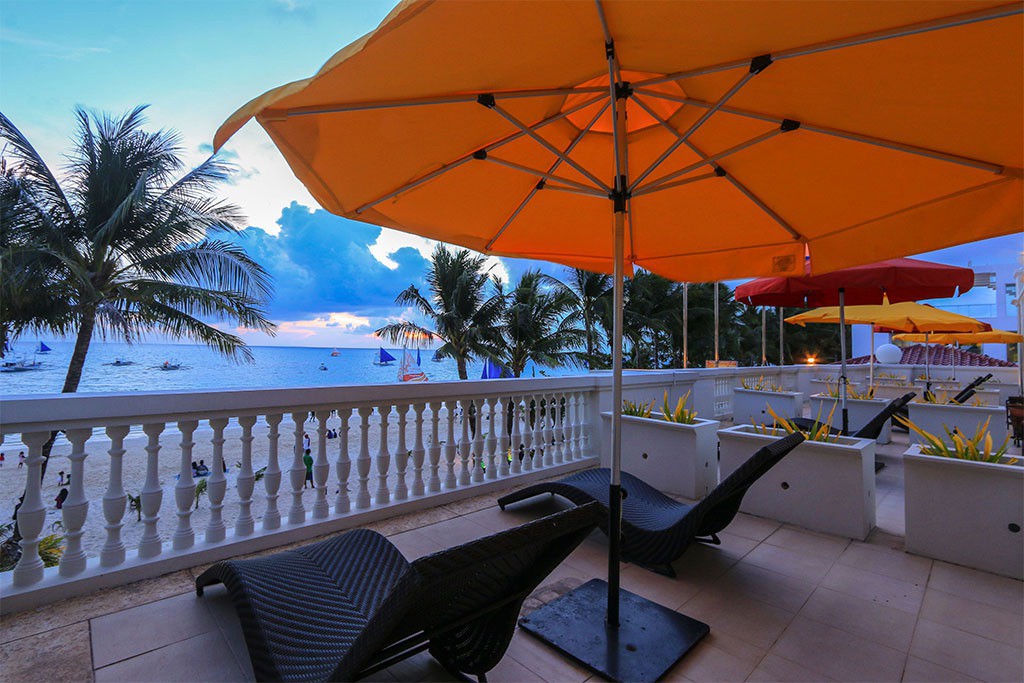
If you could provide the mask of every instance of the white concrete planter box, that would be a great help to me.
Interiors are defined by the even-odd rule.
[[[857,431],[883,410],[888,401],[884,399],[874,399],[868,400],[847,398],[847,407],[850,434]],[[842,427],[842,417],[839,399],[825,395],[815,394],[809,398],[811,419],[818,419],[819,414],[822,421],[826,421],[832,411],[831,427],[838,429]],[[876,441],[879,444],[889,444],[891,439],[891,421],[887,421]]]
[[[914,444],[904,453],[905,505],[906,517],[905,548],[909,552],[1004,575],[1024,579],[1024,477],[1024,467],[1017,465],[982,463],[920,454],[920,445]]]
[[[840,436],[836,443],[804,441],[750,487],[740,509],[745,512],[818,531],[863,540],[875,525],[876,513],[875,478],[875,441]],[[781,437],[757,434],[751,426],[738,426],[718,431],[720,450],[720,479],[724,479],[757,450]]]
[[[907,385],[901,385],[891,382],[886,383],[880,382],[875,384],[875,398],[887,401],[900,397],[910,392],[914,392],[919,396],[923,394],[923,390],[915,386]]]
[[[735,388],[733,400],[733,421],[735,425],[748,424],[752,425],[767,424],[774,424],[773,418],[767,413],[767,405],[771,405],[772,409],[781,417],[802,416],[805,395],[801,392],[774,392]]]
[[[650,418],[622,416],[622,469],[666,493],[672,493],[694,499],[701,498],[718,484],[717,449],[716,433],[719,427],[719,421],[699,419],[692,425],[667,422],[657,413]],[[611,412],[602,413],[605,442],[610,444]]]
[[[981,407],[941,404],[932,404],[912,402],[908,406],[910,420],[921,429],[938,437],[945,437],[944,425],[951,431],[955,429],[967,436],[973,436],[977,430],[985,421],[989,419],[989,429],[996,444],[1001,443],[1007,434],[1005,407]],[[911,429],[910,435],[911,443],[921,443],[924,439]]]

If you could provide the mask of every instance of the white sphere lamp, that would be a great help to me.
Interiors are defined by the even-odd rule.
[[[902,357],[902,349],[895,345],[887,343],[878,346],[875,352],[875,357],[878,362],[884,364],[898,364]]]

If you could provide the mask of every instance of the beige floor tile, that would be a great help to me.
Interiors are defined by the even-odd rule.
[[[877,528],[873,529],[864,543],[876,547],[902,552],[905,550],[905,540],[904,536],[890,533],[882,529]]]
[[[678,580],[704,588],[708,587],[735,565],[739,558],[721,550],[717,547],[699,544],[690,546],[683,555],[672,564]]]
[[[737,560],[741,559],[758,546],[759,542],[728,531],[723,531],[718,534],[721,544],[717,546],[708,546],[721,553]]]
[[[151,603],[90,620],[93,654],[93,666],[100,668],[195,636],[219,630],[203,598],[198,598],[193,592]]]
[[[750,564],[739,562],[712,585],[714,589],[731,591],[754,598],[793,613],[798,612],[816,587],[815,583],[788,576]]]
[[[686,581],[661,575],[635,565],[629,565],[621,572],[621,584],[623,588],[664,606],[670,609],[675,610],[699,592],[701,585]]]
[[[761,661],[756,669],[748,676],[747,681],[759,683],[817,683],[821,681],[829,681],[833,680],[818,672],[814,672],[786,659],[769,652]]]
[[[241,670],[251,675],[252,669],[248,650],[238,615],[225,587],[221,585],[205,587],[202,598],[231,650]]]
[[[231,654],[228,646],[218,629],[210,632],[177,642],[96,670],[95,683],[141,683],[206,681],[212,683],[252,680],[246,678]]]
[[[834,560],[825,556],[796,551],[765,542],[759,545],[742,559],[742,563],[750,564],[774,571],[778,573],[816,583],[820,582],[832,567]]]
[[[790,612],[738,593],[728,590],[712,589],[699,594],[681,607],[678,611],[708,624],[711,628],[712,632],[732,636],[763,649],[769,648],[783,632],[793,617]]]
[[[856,634],[873,642],[905,652],[909,649],[913,635],[916,621],[915,615],[905,611],[860,598],[851,596],[819,586],[798,615]]]
[[[765,650],[744,642],[737,638],[712,631],[674,666],[666,675],[664,680],[669,681],[686,680],[698,682],[709,681],[740,681],[745,679],[756,667],[765,654]]]
[[[544,679],[533,671],[512,657],[506,655],[491,671],[487,673],[487,681],[495,683],[543,683]]]
[[[903,610],[916,615],[923,599],[925,588],[914,584],[842,564],[836,564],[821,582],[821,586],[849,595]]]
[[[506,658],[511,658],[528,669],[537,676],[546,681],[557,681],[567,683],[581,683],[586,680],[592,675],[590,671],[574,663],[562,654],[523,631],[518,629],[506,654]]]
[[[447,683],[459,680],[448,672],[428,653],[424,652],[389,667],[386,672],[397,681],[409,681]]]
[[[1024,582],[1010,578],[996,575],[940,561],[935,561],[930,577],[928,587],[1005,609],[1024,611]]]
[[[910,654],[938,665],[987,681],[1021,681],[1024,677],[1024,650],[921,618],[918,622]]]
[[[0,676],[6,683],[53,682],[88,682],[92,680],[89,628],[87,621],[74,624],[0,644]]]
[[[772,534],[781,526],[779,522],[747,514],[739,513],[728,526],[729,533],[757,541],[762,541]]]
[[[834,560],[840,556],[850,542],[848,539],[815,532],[788,525],[785,525],[776,531],[765,540],[766,543],[782,547],[796,552],[810,554]]]
[[[839,558],[838,563],[923,586],[927,583],[932,563],[930,559],[908,554],[904,552],[869,543],[852,542]]]
[[[1017,647],[1024,647],[1024,612],[1003,609],[933,589],[927,589],[920,614],[921,618]]]
[[[841,681],[900,681],[906,656],[903,652],[878,644],[825,624],[798,616],[785,631],[771,651],[810,670]]]
[[[909,656],[905,667],[902,681],[909,683],[968,683],[978,680],[960,672],[945,668],[914,656]]]

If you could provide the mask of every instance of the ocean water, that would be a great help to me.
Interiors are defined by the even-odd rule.
[[[183,391],[199,389],[243,389],[378,384],[397,383],[398,362],[383,367],[372,364],[378,349],[343,348],[335,358],[331,356],[331,348],[252,346],[254,363],[231,362],[205,346],[151,343],[128,344],[98,341],[92,342],[78,393],[94,392]],[[40,361],[42,365],[38,370],[14,373],[0,373],[0,396],[60,393],[74,343],[42,340],[53,349],[50,353],[33,355],[37,341],[22,340],[13,344],[13,352],[5,360],[23,357]],[[422,368],[431,381],[453,381],[458,379],[455,360],[432,362],[433,351],[424,348],[421,352]],[[541,369],[528,365],[523,377],[583,374],[585,370],[571,368]],[[478,379],[482,371],[482,363],[470,363],[468,374],[470,379]],[[181,364],[180,370],[161,370],[164,361]],[[116,359],[131,361],[133,365],[111,366]],[[392,355],[401,360],[401,350],[388,349]]]

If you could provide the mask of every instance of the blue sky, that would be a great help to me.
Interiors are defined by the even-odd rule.
[[[273,86],[310,75],[337,50],[375,27],[395,3],[390,0],[176,0],[170,3],[153,0],[111,1],[2,0],[0,7],[0,109],[24,132],[52,167],[60,167],[74,127],[73,106],[117,113],[146,102],[151,127],[179,130],[189,161],[197,163],[208,154],[214,130],[237,107]],[[260,335],[246,335],[250,342],[326,346],[372,345],[371,329],[404,313],[392,303],[396,293],[410,283],[420,283],[431,243],[421,238],[342,219],[320,210],[259,127],[251,123],[230,141],[225,152],[241,168],[237,178],[221,194],[241,207],[250,220],[241,242],[275,275],[277,292],[270,311],[282,330],[275,341]],[[936,252],[932,259],[962,265],[1012,261],[1022,242],[1014,236]],[[494,272],[512,279],[535,263],[492,258]],[[545,264],[545,269],[557,275],[561,268]]]

